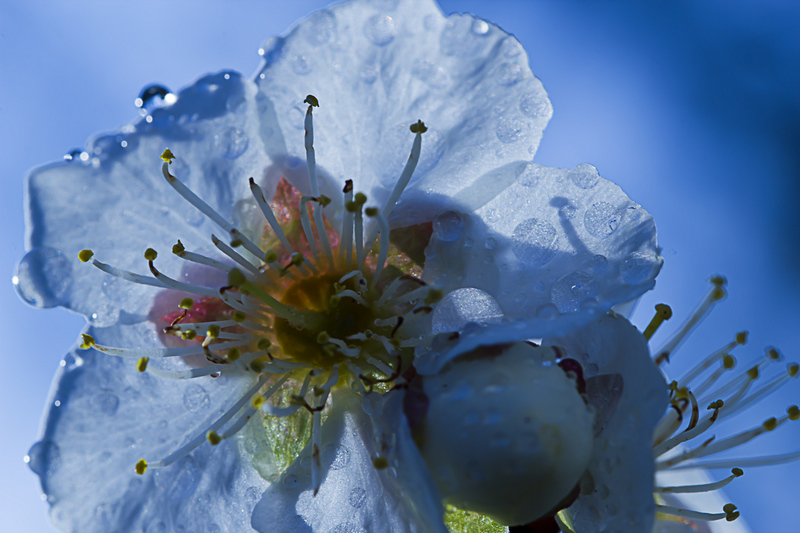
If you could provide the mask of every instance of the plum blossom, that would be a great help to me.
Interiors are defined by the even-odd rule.
[[[415,441],[411,390],[416,372],[434,377],[457,355],[491,344],[567,336],[652,287],[660,265],[652,217],[588,164],[567,171],[531,162],[552,110],[519,42],[491,23],[468,15],[444,16],[431,0],[380,1],[352,0],[314,14],[260,49],[264,60],[252,80],[230,71],[204,76],[140,120],[90,140],[83,157],[34,169],[28,177],[28,235],[27,292],[44,305],[59,305],[85,315],[88,323],[80,346],[67,355],[55,379],[41,440],[30,451],[30,467],[39,475],[57,527],[71,531],[444,531],[441,484]],[[303,450],[290,436],[311,437]],[[591,445],[580,452],[590,461]]]

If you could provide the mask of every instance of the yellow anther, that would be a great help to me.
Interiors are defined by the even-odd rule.
[[[172,253],[176,255],[179,255],[185,251],[185,247],[184,246],[180,240],[178,240],[176,244],[172,246]]]
[[[269,263],[273,263],[277,261],[278,259],[278,253],[273,250],[268,250],[265,254],[265,262]]]
[[[332,200],[328,197],[324,195],[320,195],[318,199],[318,203],[324,208],[330,204]]]
[[[712,284],[716,286],[721,287],[727,284],[727,280],[724,276],[718,275],[717,276],[713,276],[710,280]]]
[[[142,357],[138,359],[137,364],[137,371],[140,372],[145,372],[149,361],[149,357]]]
[[[196,331],[193,329],[189,329],[182,333],[181,337],[185,340],[191,340],[195,338],[196,336]]]
[[[723,506],[723,510],[726,514],[726,521],[733,521],[741,515],[737,510],[737,508],[733,503],[729,503]]]
[[[92,251],[88,249],[84,249],[79,252],[78,257],[81,262],[88,262],[93,256],[94,255]]]
[[[417,123],[411,125],[409,130],[413,133],[417,133],[421,134],[426,132],[427,128],[424,123],[420,120],[418,120]]]
[[[799,409],[797,405],[793,405],[787,408],[787,413],[791,421],[797,421],[800,417],[800,407]]]
[[[341,301],[341,297],[337,295],[332,295],[329,299],[329,307],[333,309],[339,306]]]
[[[679,387],[676,391],[676,397],[679,399],[689,399],[689,389],[686,387]]]
[[[673,380],[668,386],[668,390],[672,391],[676,391],[678,388],[678,384],[676,380]]]
[[[214,339],[218,338],[220,332],[220,328],[218,324],[213,324],[209,326],[207,330],[206,335],[212,339]]]
[[[325,388],[317,386],[313,386],[312,393],[317,397],[321,396],[326,392],[327,392]]]
[[[231,240],[230,245],[232,248],[236,248],[242,245],[243,243],[241,240],[241,239],[236,238]]]
[[[302,254],[295,252],[294,254],[293,252],[291,259],[291,263],[296,266],[298,266],[302,264],[304,260],[304,256]]]
[[[182,309],[189,310],[193,308],[194,307],[194,303],[193,299],[186,297],[188,298],[183,298],[179,303],[178,307]]]
[[[144,258],[149,261],[154,261],[157,257],[157,252],[152,248],[148,248],[144,253]]]
[[[743,476],[744,473],[742,469],[738,468],[733,468],[731,472],[734,476],[739,477]]]
[[[646,340],[650,340],[655,333],[665,320],[669,320],[672,316],[672,310],[667,304],[656,304],[655,309],[656,313],[648,325],[643,333],[643,335]]]
[[[787,365],[787,371],[790,377],[795,377],[798,375],[798,371],[800,371],[800,366],[796,363],[791,363]]]
[[[251,406],[256,409],[260,409],[261,407],[265,402],[266,401],[263,396],[256,396],[251,399]]]
[[[82,349],[86,350],[95,346],[95,342],[94,338],[90,335],[86,334],[82,334],[82,343],[79,347]]]
[[[317,339],[316,340],[318,344],[326,344],[330,341],[330,337],[328,333],[324,331],[322,331],[317,335]]]
[[[253,371],[257,373],[261,373],[264,369],[266,365],[265,364],[265,363],[259,360],[255,360],[250,363],[250,367]]]
[[[233,287],[238,287],[247,281],[243,273],[237,268],[233,268],[228,274],[228,284]]]
[[[373,217],[377,216],[379,212],[378,208],[372,207],[364,209],[364,213],[369,217]]]
[[[388,460],[384,457],[380,456],[382,457],[376,457],[372,462],[374,468],[378,470],[382,470],[388,468],[389,464]]]
[[[271,345],[271,341],[266,338],[262,338],[258,340],[257,346],[258,350],[262,351],[268,349]]]
[[[429,289],[424,302],[427,305],[431,305],[440,301],[443,296],[443,290],[438,288]]]
[[[756,365],[747,371],[747,373],[748,377],[752,380],[758,379],[759,375],[759,367]]]
[[[306,103],[313,107],[319,107],[319,103],[317,98],[313,95],[310,94],[305,98],[304,103]]]
[[[218,435],[216,431],[212,430],[211,430],[207,432],[206,437],[208,441],[212,446],[216,446],[217,445],[221,442],[222,438]]]
[[[719,399],[710,404],[708,407],[709,410],[714,409],[718,409],[723,408],[724,404],[723,400]]]
[[[240,356],[241,354],[241,350],[237,347],[233,347],[228,351],[227,356],[228,360],[232,361],[236,361]]]
[[[726,296],[726,292],[725,289],[720,286],[716,286],[714,287],[716,288],[712,289],[711,297],[712,301],[718,301],[722,299]]]
[[[239,323],[244,322],[247,318],[247,314],[241,311],[235,311],[232,318],[234,321]]]
[[[169,164],[176,158],[169,148],[166,148],[160,157],[163,161]]]
[[[763,422],[762,426],[766,431],[770,431],[774,430],[777,426],[777,422],[776,418],[772,417]]]
[[[765,349],[767,356],[771,359],[777,361],[782,359],[783,357],[781,352],[777,349],[773,347],[769,347]]]
[[[356,202],[354,201],[347,201],[345,204],[345,209],[350,213],[354,213],[358,211],[361,206]]]
[[[724,368],[729,370],[735,367],[736,363],[736,359],[732,356],[729,354],[727,354],[723,356],[723,364]]]
[[[364,194],[359,192],[355,194],[355,202],[359,204],[359,205],[363,205],[365,204],[367,200],[367,196]]]
[[[740,345],[742,345],[746,344],[748,336],[748,331],[743,331],[738,333],[737,333],[735,337],[736,342]]]
[[[135,470],[136,474],[141,475],[142,475],[146,472],[147,468],[147,463],[144,459],[140,459],[136,464],[135,466]]]

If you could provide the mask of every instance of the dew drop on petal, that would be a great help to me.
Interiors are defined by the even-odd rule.
[[[24,459],[30,469],[39,476],[52,476],[58,469],[60,465],[60,449],[55,443],[49,440],[44,440],[36,442],[32,445]]]
[[[555,283],[551,290],[551,299],[561,313],[574,312],[580,309],[583,302],[596,297],[597,293],[597,286],[595,280],[591,275],[581,271],[575,271],[564,276]]]
[[[556,243],[557,237],[557,230],[548,222],[533,217],[517,225],[512,234],[512,251],[518,259],[529,266],[542,266],[548,263],[554,258],[558,248]]]
[[[484,245],[487,250],[492,250],[496,248],[497,244],[497,243],[496,239],[492,237],[487,237],[484,242]]]
[[[247,149],[249,144],[249,140],[246,134],[240,128],[231,127],[217,137],[217,144],[220,148],[223,157],[227,159],[235,159],[241,156]]]
[[[291,67],[295,74],[302,75],[308,74],[312,69],[310,61],[308,56],[304,55],[297,55],[292,58],[291,63]]]
[[[517,142],[522,136],[525,124],[519,119],[515,117],[503,117],[498,121],[495,132],[497,137],[502,143],[509,144]]]
[[[489,30],[489,26],[487,22],[481,19],[475,19],[472,24],[471,30],[474,34],[483,36],[487,34]]]
[[[206,410],[210,405],[210,399],[208,394],[202,386],[195,384],[187,386],[183,396],[183,404],[186,409],[194,413]]]
[[[544,170],[540,167],[531,163],[527,163],[519,166],[517,170],[517,182],[521,185],[527,187],[535,187],[544,175]]]
[[[522,69],[519,64],[507,62],[499,65],[495,72],[495,78],[497,83],[502,86],[512,86],[522,79],[523,73]]]
[[[597,169],[592,165],[584,163],[578,165],[568,173],[568,178],[577,186],[582,189],[590,189],[596,186],[600,178]]]
[[[182,500],[187,498],[193,494],[199,483],[201,475],[198,467],[192,456],[186,456],[170,467],[156,470],[157,475],[161,474],[165,479],[167,495],[171,500],[176,501]]]
[[[351,506],[355,508],[359,508],[363,507],[366,502],[366,490],[361,487],[356,487],[351,490],[348,499]]]
[[[433,220],[432,225],[434,235],[441,241],[448,242],[452,242],[460,238],[463,232],[465,223],[461,213],[454,211],[445,211],[438,214]]]
[[[545,92],[543,91],[527,93],[521,97],[520,104],[520,111],[530,118],[534,118],[549,115],[550,105]]]
[[[476,36],[482,35],[474,31],[475,24],[482,21],[477,21],[471,16],[458,14],[454,14],[449,17],[440,37],[440,47],[442,54],[447,56],[468,57],[478,54],[484,48],[484,41]]]
[[[396,32],[394,21],[390,15],[375,15],[368,19],[365,25],[364,30],[365,35],[370,42],[377,46],[385,46],[392,42],[395,38]]]
[[[71,264],[61,252],[55,249],[47,247],[33,248],[22,257],[17,264],[12,282],[20,298],[28,304],[40,308],[50,308],[64,303],[64,299],[71,283]]]
[[[468,323],[487,324],[501,322],[503,315],[503,311],[493,296],[482,290],[475,288],[462,288],[454,291],[445,296],[437,305],[434,311],[432,319],[433,323],[433,331],[436,333],[454,331],[461,329]]]
[[[331,460],[330,470],[339,470],[346,467],[349,463],[350,459],[350,451],[346,446],[340,445],[338,446],[330,445],[326,447],[324,454],[327,459]]]
[[[120,401],[118,396],[112,391],[108,389],[103,389],[92,398],[92,404],[97,411],[107,416],[112,416],[116,414],[118,410]]]
[[[337,28],[337,22],[333,13],[327,9],[313,13],[309,18],[301,27],[304,31],[306,40],[312,45],[317,46],[330,42],[334,36]]]
[[[593,236],[603,238],[612,234],[616,231],[620,224],[620,213],[615,207],[608,203],[604,202],[599,202],[592,205],[587,211],[584,217],[584,225],[587,231]]]
[[[365,83],[369,85],[375,82],[379,74],[379,70],[377,66],[368,65],[364,67],[360,73],[360,79]]]
[[[288,474],[284,476],[283,481],[282,480],[283,484],[286,488],[293,488],[297,486],[299,481],[297,477],[298,476],[296,476],[292,474]]]
[[[653,269],[653,263],[646,255],[639,253],[633,253],[624,259],[620,267],[620,276],[625,283],[632,284],[637,284],[647,279],[650,275]]]

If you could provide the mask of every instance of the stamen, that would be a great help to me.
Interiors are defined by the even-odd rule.
[[[656,352],[658,354],[654,357],[654,361],[658,366],[667,361],[669,357],[683,342],[687,337],[710,311],[714,304],[724,298],[726,293],[724,287],[726,280],[720,276],[712,278],[713,287],[691,316],[673,336],[667,342],[661,349]]]
[[[723,488],[729,484],[733,480],[743,475],[743,471],[739,468],[733,468],[731,475],[724,479],[719,481],[705,484],[667,487],[655,487],[655,492],[663,494],[672,493],[697,493],[715,491]]]
[[[227,439],[236,434],[249,420],[258,410],[257,408],[253,407],[251,401],[251,404],[234,423],[230,425],[222,435],[222,439]],[[290,375],[284,375],[273,384],[267,391],[257,398],[264,402],[277,392],[282,385],[289,379]]]
[[[142,357],[148,357],[152,359],[172,357],[181,357],[204,354],[203,347],[199,345],[195,346],[168,348],[119,348],[102,345],[93,342],[90,346],[101,352],[109,355],[127,358],[138,359]],[[245,340],[227,342],[216,344],[211,347],[215,351],[226,351],[234,347],[240,347],[245,346],[249,343],[251,339],[243,339]]]
[[[668,305],[662,304],[657,304],[655,307],[656,313],[655,315],[643,333],[644,338],[649,341],[664,321],[669,320],[672,316],[672,310]]]
[[[378,261],[376,265],[375,272],[371,284],[371,288],[375,287],[384,267],[385,262],[388,255],[388,251],[390,240],[389,236],[390,232],[389,226],[386,217],[374,208],[368,208],[366,211],[367,216],[373,217],[377,218],[380,229],[381,236]]]
[[[177,290],[191,293],[202,296],[211,297],[218,297],[218,292],[217,290],[180,282],[169,277],[157,270],[154,265],[153,260],[149,260],[148,265],[151,272],[157,280],[161,282],[164,288],[171,288]]]
[[[731,521],[735,520],[740,514],[734,505],[729,503],[723,507],[723,513],[707,513],[689,510],[670,506],[660,505],[656,505],[657,512],[694,520],[713,521],[724,519]]]
[[[319,198],[320,194],[316,171],[315,152],[313,146],[313,107],[319,107],[318,100],[312,95],[308,95],[303,102],[309,104],[306,115],[305,122],[305,146],[307,158],[307,163],[312,196]],[[334,264],[332,252],[325,228],[323,222],[321,210],[316,205],[314,208],[314,217],[322,246],[325,251],[330,270],[334,268]],[[305,213],[305,208],[301,205],[301,213]],[[318,259],[315,253],[315,259]]]
[[[658,445],[654,446],[653,451],[653,456],[658,457],[677,446],[698,436],[708,430],[718,418],[720,407],[722,406],[721,402],[708,407],[714,412],[693,428],[687,430],[669,439]]]
[[[352,245],[354,214],[355,203],[353,201],[353,184],[352,180],[346,180],[343,190],[345,211],[343,215],[341,233],[340,237],[341,241],[341,245],[339,249],[339,261],[344,263],[345,268],[350,268],[352,256]]]
[[[688,386],[688,384],[718,360],[729,354],[736,346],[746,344],[747,332],[745,331],[737,334],[735,340],[722,347],[711,354],[698,364],[683,377],[677,381],[684,386]]]
[[[95,259],[91,260],[92,265],[104,272],[116,277],[130,282],[162,288],[167,288],[163,283],[154,278],[137,274],[105,264]]]
[[[172,252],[179,257],[188,261],[208,266],[227,273],[232,267],[226,264],[211,258],[195,253],[186,251],[179,239],[177,244],[173,246]]]
[[[212,242],[221,252],[229,257],[252,274],[258,277],[261,273],[256,266],[251,263],[225,243],[220,240],[216,235],[212,234],[211,236]],[[231,268],[229,268],[225,271],[230,272]]]

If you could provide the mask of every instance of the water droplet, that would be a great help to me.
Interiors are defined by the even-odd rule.
[[[489,250],[491,250],[495,249],[497,245],[497,241],[493,237],[489,237],[485,239],[484,244],[485,248]]]
[[[568,173],[568,178],[577,186],[582,189],[590,189],[596,186],[600,178],[596,168],[592,165],[584,163],[578,165]]]
[[[337,29],[337,22],[333,13],[328,10],[322,10],[311,15],[305,23],[301,26],[305,32],[305,38],[311,45],[318,46],[330,42],[333,38]]]
[[[106,416],[112,416],[116,414],[118,410],[120,401],[118,396],[115,395],[114,392],[108,389],[103,389],[92,398],[92,403],[95,409]]]
[[[474,34],[478,35],[482,35],[482,36],[487,34],[489,30],[489,26],[487,22],[481,19],[476,19],[473,21],[471,29]]]
[[[375,82],[379,74],[379,70],[377,66],[371,66],[371,65],[363,68],[360,74],[360,77],[363,82],[367,84],[371,84]]]
[[[521,164],[517,169],[517,182],[521,185],[527,187],[533,187],[537,185],[541,179],[545,177],[546,173],[545,169],[539,165],[531,163]]]
[[[291,63],[292,70],[299,75],[304,75],[309,73],[312,69],[308,56],[304,55],[297,55],[292,58]]]
[[[440,89],[447,87],[450,83],[450,76],[442,67],[435,64],[429,60],[418,60],[415,64],[412,70],[412,75],[418,79],[427,83],[432,87]]]
[[[187,386],[183,396],[183,403],[186,409],[194,413],[206,410],[210,405],[210,399],[208,394],[202,386],[195,384]]]
[[[351,489],[348,500],[351,506],[355,508],[359,508],[363,507],[366,502],[366,490],[361,487],[356,487]]]
[[[163,488],[166,492],[169,499],[175,501],[186,499],[193,494],[199,483],[201,474],[195,460],[190,455],[180,460],[172,466],[162,469],[155,469],[155,483]]]
[[[470,248],[473,246],[474,242],[472,238],[465,238],[463,243],[466,248]]]
[[[394,21],[390,15],[374,15],[365,23],[364,32],[368,40],[373,44],[377,46],[385,46],[392,42],[395,38],[396,32]]]
[[[523,134],[524,128],[524,124],[522,120],[514,117],[504,117],[499,120],[496,129],[496,136],[502,143],[509,144],[519,141]]]
[[[532,266],[542,266],[547,264],[555,257],[558,247],[556,243],[558,234],[554,227],[548,222],[535,218],[530,218],[517,225],[512,234],[512,253],[525,264]]]
[[[639,253],[633,253],[624,259],[620,267],[620,275],[625,283],[632,284],[637,284],[649,278],[653,269],[653,263],[646,255]]]
[[[590,268],[592,268],[595,273],[600,274],[605,273],[608,269],[608,261],[606,257],[599,254],[592,257],[588,262]]]
[[[83,358],[78,355],[74,353],[71,353],[66,355],[60,363],[67,373],[83,366],[84,362]]]
[[[446,242],[452,242],[461,237],[465,224],[464,219],[460,213],[455,211],[445,211],[438,214],[434,219],[432,225],[434,235],[440,240]]]
[[[620,214],[616,208],[610,204],[605,202],[599,202],[592,205],[587,211],[584,217],[584,225],[587,231],[593,236],[603,238],[608,236],[615,232],[619,226],[620,222]]]
[[[61,460],[59,447],[53,442],[49,440],[43,440],[33,444],[24,459],[30,469],[38,475],[48,477],[53,475],[58,469]]]
[[[474,322],[480,324],[498,323],[502,320],[503,312],[496,300],[491,294],[476,288],[462,288],[454,291],[445,296],[436,307],[433,314],[433,332],[438,333],[456,331],[463,328],[467,323]]]
[[[249,144],[249,140],[245,132],[238,128],[231,127],[216,138],[217,144],[222,149],[222,156],[227,159],[235,159],[241,156],[247,149]]]
[[[350,450],[346,447],[342,445],[337,446],[333,445],[330,445],[326,447],[324,454],[331,460],[330,470],[338,470],[346,467],[350,460]]]
[[[520,111],[525,115],[531,118],[544,117],[549,115],[551,111],[551,105],[544,90],[543,91],[528,93],[522,96],[520,102]]]
[[[469,57],[477,54],[485,47],[485,40],[476,37],[477,34],[473,30],[474,25],[477,21],[470,15],[453,14],[448,19],[440,37],[440,44],[441,52],[447,56]]]
[[[521,44],[517,39],[512,36],[509,36],[502,41],[500,48],[502,55],[509,58],[518,56],[522,52],[523,48]]]
[[[541,319],[551,319],[557,317],[559,314],[558,309],[555,305],[547,303],[540,306],[536,309],[535,316]]]
[[[498,84],[504,86],[512,86],[522,79],[523,73],[522,68],[516,63],[505,62],[498,66],[495,72],[495,78]]]
[[[640,219],[642,215],[642,211],[641,206],[635,205],[628,206],[626,211],[628,218],[632,221],[636,221]]]
[[[263,490],[256,486],[250,486],[245,492],[245,501],[251,508],[259,501],[262,494]]]
[[[293,488],[297,486],[299,481],[297,477],[298,476],[296,476],[292,474],[288,474],[284,476],[283,481],[283,485],[287,488]]]
[[[144,87],[134,102],[136,107],[140,108],[144,113],[156,107],[162,103],[170,103],[174,102],[175,95],[170,92],[166,87],[156,84]],[[171,98],[167,97],[171,94]]]
[[[55,249],[46,247],[32,249],[23,256],[17,264],[12,282],[20,298],[28,304],[40,308],[48,308],[63,304],[71,282],[71,264],[61,252]]]
[[[74,149],[64,155],[64,160],[69,162],[70,161],[76,161],[81,159],[81,156],[84,152],[80,149]],[[86,154],[86,159],[88,159],[88,154]]]
[[[572,312],[578,311],[582,302],[597,296],[597,286],[593,277],[585,272],[579,271],[575,271],[560,278],[554,285],[551,291],[551,297],[553,302],[561,313]]]

